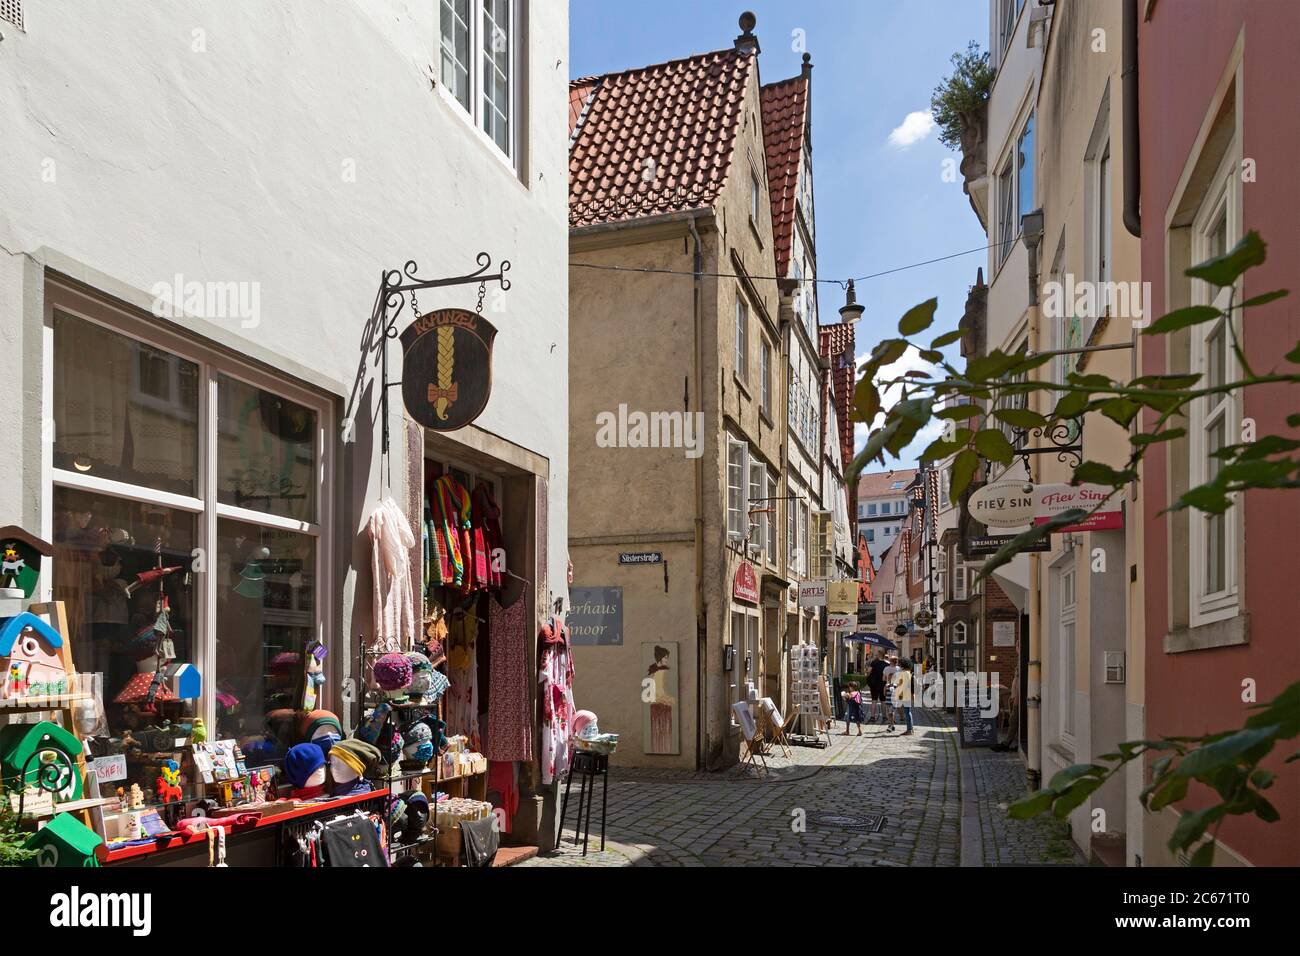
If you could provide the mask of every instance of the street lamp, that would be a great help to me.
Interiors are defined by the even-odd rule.
[[[865,310],[864,306],[857,303],[855,293],[854,281],[849,278],[846,289],[846,304],[838,311],[842,319],[846,324],[853,324],[860,321]]]

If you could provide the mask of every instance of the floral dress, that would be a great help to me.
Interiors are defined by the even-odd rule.
[[[542,628],[539,638],[541,645],[539,657],[539,693],[542,711],[541,732],[541,767],[543,784],[548,784],[568,773],[572,719],[575,713],[572,690],[574,673],[567,628],[557,619],[553,618]]]

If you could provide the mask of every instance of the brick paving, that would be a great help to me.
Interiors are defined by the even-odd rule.
[[[566,840],[556,852],[525,861],[519,866],[842,866],[846,865],[913,866],[1004,865],[1082,862],[1062,849],[1059,826],[1044,820],[1022,822],[1005,820],[1005,806],[1025,791],[1023,765],[1017,756],[976,749],[958,752],[953,722],[943,712],[920,710],[911,737],[876,724],[864,725],[862,736],[844,737],[837,730],[828,749],[794,747],[790,757],[769,757],[773,772],[759,778],[737,768],[718,774],[616,768],[610,773],[605,852],[600,852],[598,823],[586,857],[572,843],[572,806]],[[860,819],[873,812],[887,818],[880,832],[843,828],[843,820],[818,822],[823,814]],[[975,784],[963,805],[962,779],[973,779]],[[963,811],[971,821],[963,834]]]

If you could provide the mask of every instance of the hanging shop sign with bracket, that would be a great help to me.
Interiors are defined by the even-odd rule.
[[[476,256],[478,270],[464,275],[430,279],[421,279],[416,261],[408,260],[402,268],[384,271],[372,321],[379,334],[370,343],[378,351],[381,370],[382,455],[387,458],[390,449],[388,389],[401,386],[405,406],[410,416],[427,429],[452,432],[473,423],[485,408],[491,393],[491,367],[492,349],[497,329],[481,315],[488,281],[497,282],[502,291],[510,290],[509,261],[502,261],[497,272],[491,274],[492,257],[483,251]],[[469,284],[478,284],[476,311],[452,308],[421,312],[416,293]],[[399,338],[404,351],[404,371],[402,381],[389,381],[388,340]],[[415,319],[399,335],[398,324],[404,311]]]
[[[494,326],[481,316],[463,309],[452,308],[433,311],[415,320],[400,335],[404,355],[402,393],[405,407],[413,419],[425,427],[437,431],[452,431],[466,426],[478,418],[487,404],[492,387],[491,364],[493,342],[497,332]]]

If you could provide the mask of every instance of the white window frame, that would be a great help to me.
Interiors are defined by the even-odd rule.
[[[772,509],[771,513],[764,516],[767,523],[767,563],[772,566],[777,566],[778,546],[778,523],[777,519],[779,515],[778,504],[778,477],[773,471],[767,471],[767,489],[766,494],[769,500],[764,503],[764,507]]]
[[[882,593],[882,613],[893,613],[894,609],[893,602],[893,595],[892,591],[887,591]]]
[[[469,69],[469,109],[459,100],[442,80],[441,71],[442,48],[441,17],[444,0],[438,0],[435,9],[435,52],[439,66],[436,87],[443,100],[454,107],[457,114],[468,121],[480,140],[491,148],[495,155],[514,172],[519,170],[521,106],[525,100],[520,93],[520,85],[523,81],[520,51],[524,45],[526,26],[522,16],[524,5],[518,0],[508,0],[511,28],[507,37],[509,48],[507,52],[510,75],[507,92],[509,136],[508,151],[504,151],[484,127],[484,62],[482,39],[484,11],[484,0],[468,0],[470,9],[468,46],[472,62]]]
[[[727,533],[728,541],[738,546],[743,540],[747,531],[747,504],[748,444],[727,435]]]
[[[748,458],[747,471],[747,530],[750,545],[757,545],[761,552],[766,550],[768,514],[751,514],[756,510],[768,506],[761,499],[765,497],[766,476],[767,472],[766,465],[751,454]]]
[[[60,312],[198,365],[198,456],[195,495],[178,494],[54,467],[54,439],[44,443],[42,466],[42,537],[52,541],[55,488],[84,491],[119,499],[156,504],[196,516],[196,546],[205,557],[203,571],[194,571],[193,646],[196,659],[192,662],[205,677],[195,713],[210,727],[216,728],[217,573],[218,520],[227,519],[271,529],[298,533],[315,539],[315,608],[314,639],[327,643],[333,632],[333,523],[334,425],[333,409],[328,399],[231,357],[215,347],[200,343],[132,315],[94,296],[52,282],[46,286],[44,342],[45,384],[42,398],[49,422],[54,420],[54,312]],[[299,520],[218,502],[218,377],[224,375],[309,408],[317,414],[315,453],[317,480],[313,520]],[[337,680],[330,679],[323,687],[321,707],[337,710]],[[53,599],[53,574],[42,574],[38,587],[44,601]]]
[[[772,393],[771,382],[772,361],[773,351],[771,344],[765,335],[761,335],[760,362],[760,410],[770,419],[772,414],[771,397]]]
[[[1189,622],[1192,627],[1232,618],[1241,613],[1241,505],[1239,500],[1220,517],[1193,509],[1189,510]],[[1192,256],[1194,265],[1210,257],[1213,229],[1222,218],[1225,225],[1225,251],[1239,241],[1241,233],[1240,186],[1236,149],[1230,147],[1194,219],[1192,230]],[[1240,396],[1229,393],[1215,401],[1210,395],[1193,401],[1189,417],[1189,477],[1192,487],[1211,480],[1207,432],[1219,422],[1224,424],[1224,444],[1232,444],[1239,439]],[[1241,376],[1241,368],[1230,346],[1232,332],[1222,320],[1191,327],[1190,371],[1202,375],[1201,385],[1208,383],[1208,340],[1221,330],[1225,341],[1224,379],[1231,382]],[[1206,590],[1208,531],[1210,521],[1222,520],[1224,587],[1212,593]],[[1212,298],[1213,289],[1201,280],[1192,280],[1192,300],[1195,305],[1224,305],[1230,290],[1220,290],[1218,298]],[[1240,312],[1233,312],[1233,329],[1241,339]]]

